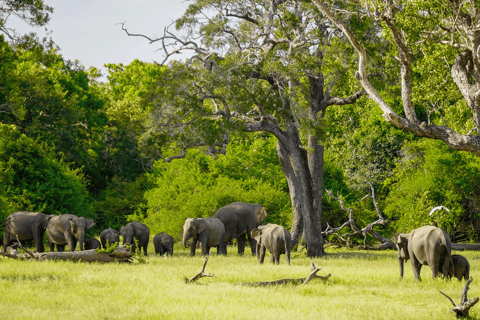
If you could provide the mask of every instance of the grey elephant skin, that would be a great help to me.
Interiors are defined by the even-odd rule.
[[[19,240],[34,240],[37,252],[44,252],[45,250],[43,238],[48,222],[55,215],[49,215],[37,212],[21,211],[9,215],[3,225],[4,229],[3,248],[4,253],[11,240],[16,240],[16,236],[18,235]]]
[[[197,244],[197,242],[199,243],[202,251],[202,255],[209,255],[211,247],[217,247],[217,254],[223,254],[221,243],[225,236],[225,229],[221,220],[213,217],[208,217],[206,218],[201,218],[197,219],[193,218],[187,218],[183,227],[183,246],[187,248],[189,239],[192,238],[192,241],[190,245],[190,255],[194,257]]]
[[[155,254],[161,254],[159,255],[169,254],[171,257],[173,254],[174,238],[166,233],[162,232],[154,236],[153,243],[154,241]]]
[[[463,279],[468,280],[469,278],[470,266],[468,260],[464,257],[460,255],[452,255],[452,259],[453,265],[450,265],[449,271],[448,273],[449,277],[455,276],[459,281]]]
[[[79,250],[84,251],[85,231],[93,227],[96,223],[91,219],[80,217],[70,214],[61,215],[52,217],[49,221],[46,230],[47,238],[50,245],[50,251],[54,252],[55,244],[58,252],[63,252],[65,245],[69,246],[70,251],[75,251],[77,241],[79,244]]]
[[[252,251],[252,255],[255,255],[256,249],[256,242],[251,235],[251,231],[262,224],[267,215],[265,208],[259,204],[253,204],[241,202],[234,202],[221,208],[215,213],[214,217],[220,219],[223,223],[225,227],[225,237],[222,242],[222,251],[227,255],[227,246],[231,239],[237,238],[238,254],[243,254],[245,249],[245,242],[247,237]]]
[[[431,268],[432,274],[432,280],[440,272],[445,277],[447,277],[451,261],[451,242],[447,233],[442,229],[432,226],[424,226],[413,230],[408,234],[403,233],[398,236],[396,243],[398,251],[398,258],[400,270],[400,277],[403,278],[404,264],[406,260],[411,259],[411,264],[414,275],[414,280],[421,280],[420,276],[420,272],[422,265],[427,265]]]
[[[84,249],[86,250],[97,249],[101,249],[102,246],[101,245],[100,241],[95,238],[93,238],[86,241],[85,240]]]
[[[134,239],[138,240],[138,251],[140,255],[143,247],[144,256],[147,256],[147,251],[149,240],[150,231],[148,227],[144,224],[136,221],[121,227],[120,233],[123,238],[123,245],[131,246],[132,253],[135,253],[137,248]]]
[[[279,264],[280,255],[285,253],[287,265],[290,265],[290,256],[292,244],[292,241],[290,232],[282,226],[275,224],[266,224],[268,225],[258,226],[256,229],[252,230],[252,235],[255,239],[257,243],[256,246],[256,255],[259,263],[263,263],[264,261],[266,250],[268,250],[271,254],[271,262],[274,263]]]
[[[118,245],[120,242],[119,233],[115,230],[111,228],[109,228],[105,230],[100,234],[100,239],[103,249],[107,249],[107,243],[111,245],[115,245],[114,244]]]

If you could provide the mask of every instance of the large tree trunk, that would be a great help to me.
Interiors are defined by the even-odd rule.
[[[302,230],[307,244],[307,255],[310,257],[321,257],[325,255],[323,243],[321,216],[321,212],[318,208],[318,195],[315,196],[315,189],[311,172],[309,167],[307,151],[301,147],[299,133],[296,127],[292,125],[286,131],[288,138],[283,140],[284,144],[279,140],[277,149],[282,167],[288,182],[291,199],[294,210],[294,220],[292,226],[292,245],[298,243]],[[320,172],[323,174],[323,163],[321,163],[322,169]],[[319,150],[323,156],[323,148]]]

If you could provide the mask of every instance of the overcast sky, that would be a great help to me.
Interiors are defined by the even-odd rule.
[[[106,63],[119,63],[128,64],[135,59],[150,62],[155,60],[162,61],[160,53],[155,52],[159,45],[153,44],[149,45],[147,39],[127,36],[118,23],[125,22],[125,27],[132,33],[143,33],[149,36],[159,36],[163,34],[163,29],[170,24],[177,18],[181,16],[188,4],[178,0],[43,0],[48,5],[55,9],[47,28],[53,32],[50,36],[59,47],[64,58],[72,60],[78,59],[86,68],[93,66],[100,68]],[[43,28],[32,29],[24,23],[14,23],[8,25],[13,26],[20,32],[34,31],[43,36]]]

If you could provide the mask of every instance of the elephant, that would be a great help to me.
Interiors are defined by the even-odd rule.
[[[50,219],[54,217],[55,215],[46,214],[38,212],[20,211],[21,212],[16,212],[8,216],[6,220],[3,224],[4,229],[3,246],[3,251],[6,252],[6,248],[12,240],[16,240],[17,235],[19,240],[34,240],[36,248],[36,252],[44,252],[45,250],[43,239],[44,233]]]
[[[172,257],[173,253],[174,238],[166,233],[165,232],[161,232],[155,236],[153,240],[156,254],[160,253],[160,255],[165,255],[170,254]]]
[[[452,255],[452,259],[453,265],[450,265],[450,267],[448,273],[449,279],[453,276],[455,276],[458,280],[462,280],[462,278],[466,280],[470,279],[469,278],[470,267],[469,263],[466,258],[460,255]]]
[[[101,249],[102,247],[100,241],[95,238],[93,238],[86,241],[85,240],[84,246],[85,250],[97,249]]]
[[[406,260],[411,259],[411,263],[414,275],[414,280],[421,281],[420,272],[422,265],[426,265],[430,266],[433,280],[439,271],[443,274],[444,278],[448,276],[448,272],[451,262],[451,242],[447,233],[443,230],[434,226],[424,226],[413,230],[408,234],[403,233],[397,236],[396,242],[398,253],[398,258],[400,270],[400,278],[403,278],[404,264]]]
[[[105,230],[100,234],[100,239],[103,249],[107,249],[107,244],[111,244],[110,245],[114,244],[118,245],[120,241],[119,235],[117,231],[111,228],[109,228]]]
[[[252,255],[255,255],[256,247],[256,242],[251,235],[251,231],[260,225],[262,225],[264,220],[267,216],[266,209],[259,204],[253,204],[241,202],[234,202],[221,208],[215,213],[214,217],[220,219],[223,223],[225,227],[225,237],[222,242],[222,249],[224,254],[227,254],[227,245],[233,238],[237,238],[238,254],[243,255],[245,248],[245,241],[247,236],[248,238],[252,252]]]
[[[264,261],[265,255],[265,250],[268,250],[271,254],[271,262],[274,263],[279,264],[279,259],[281,254],[285,254],[287,264],[290,265],[290,256],[292,244],[291,234],[287,229],[282,226],[275,224],[268,224],[259,226],[251,232],[257,243],[256,246],[256,255],[258,260],[261,265]]]
[[[202,253],[204,256],[210,254],[210,247],[217,247],[217,254],[224,254],[221,245],[222,241],[225,237],[225,230],[224,225],[220,219],[212,217],[205,218],[186,218],[183,228],[183,246],[187,248],[188,247],[187,243],[190,238],[192,238],[192,243],[190,244],[191,256],[195,256],[195,250],[198,242],[200,242]]]
[[[143,247],[144,256],[147,256],[147,251],[149,240],[150,231],[148,227],[144,224],[136,221],[121,227],[120,233],[123,238],[123,245],[127,245],[131,247],[132,252],[135,253],[137,248],[134,239],[138,240],[138,250],[140,255]]]
[[[79,250],[84,251],[85,235],[85,231],[93,227],[96,223],[91,219],[81,217],[71,214],[64,214],[62,215],[54,216],[49,221],[46,230],[47,238],[50,245],[50,251],[54,252],[55,244],[58,252],[63,252],[65,245],[69,246],[70,251],[74,252],[78,241],[79,245]]]

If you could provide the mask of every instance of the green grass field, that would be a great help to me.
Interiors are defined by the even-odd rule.
[[[201,271],[203,259],[200,255],[189,257],[187,250],[176,244],[173,257],[166,259],[155,255],[152,242],[146,263],[120,264],[95,264],[43,261],[19,261],[0,257],[0,286],[1,290],[0,319],[240,319],[455,319],[454,314],[449,311],[452,305],[439,291],[444,291],[458,304],[464,283],[457,280],[445,281],[438,278],[432,281],[430,267],[422,268],[422,282],[414,282],[410,263],[405,267],[405,278],[400,281],[396,251],[372,252],[338,249],[327,249],[327,258],[315,260],[323,269],[317,274],[322,275],[333,274],[328,280],[315,279],[307,285],[285,285],[269,287],[250,287],[238,285],[244,282],[270,281],[286,278],[301,278],[309,275],[311,259],[305,257],[305,253],[292,253],[292,265],[287,266],[283,255],[280,265],[272,265],[269,261],[261,266],[247,248],[247,256],[234,255],[236,248],[231,249],[228,257],[210,256],[205,272],[216,274],[216,278],[205,277],[193,284],[186,284],[183,278],[192,276]],[[472,278],[479,279],[480,254],[474,252],[458,252],[470,261]],[[480,282],[473,282],[470,287],[469,298],[480,296]],[[472,318],[480,317],[479,304],[470,311]]]

